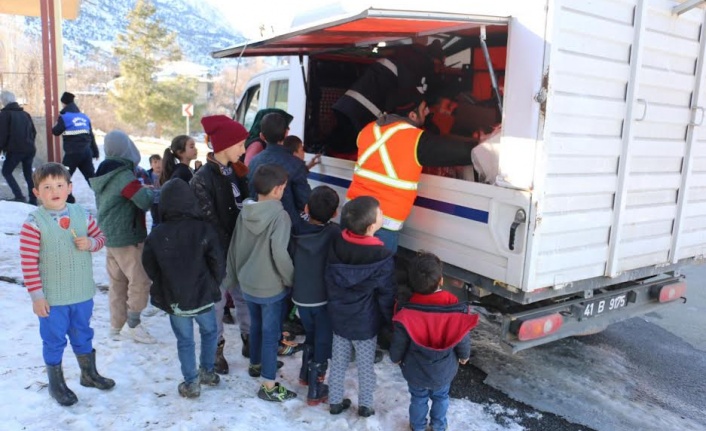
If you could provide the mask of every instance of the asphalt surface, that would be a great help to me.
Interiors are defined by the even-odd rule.
[[[450,395],[453,398],[466,399],[472,402],[483,405],[486,412],[493,415],[497,424],[501,426],[506,426],[512,423],[518,423],[529,431],[595,431],[590,428],[572,423],[554,414],[539,411],[523,403],[514,400],[502,392],[485,384],[486,373],[470,363],[464,366],[459,366],[459,371],[451,386]],[[493,405],[500,405],[504,408],[499,412]],[[512,415],[507,414],[512,411]]]

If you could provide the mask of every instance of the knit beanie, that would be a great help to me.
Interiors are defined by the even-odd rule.
[[[106,157],[111,157],[127,159],[133,162],[136,167],[141,159],[141,155],[133,142],[127,134],[119,130],[114,130],[105,135],[104,141],[104,149]]]
[[[4,91],[0,92],[0,106],[5,106],[11,103],[16,102],[16,98],[14,94],[12,92],[8,91]]]
[[[75,95],[69,92],[64,92],[61,97],[60,100],[63,104],[68,105],[74,102]]]
[[[248,136],[248,131],[239,123],[224,115],[216,115],[204,117],[200,120],[204,130],[208,137],[214,152],[217,153],[225,150],[230,147],[235,145],[240,142],[245,140]]]
[[[396,114],[402,116],[406,116],[417,108],[425,99],[424,95],[415,87],[404,87],[399,89],[390,96],[387,101],[387,107],[386,111],[391,114]]]

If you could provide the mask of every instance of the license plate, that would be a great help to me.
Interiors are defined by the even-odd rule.
[[[623,293],[615,296],[591,301],[584,304],[581,316],[583,318],[589,318],[610,312],[627,306],[627,293]]]

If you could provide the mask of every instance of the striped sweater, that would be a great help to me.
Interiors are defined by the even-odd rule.
[[[45,298],[42,288],[43,288],[39,267],[40,263],[40,249],[41,233],[34,215],[30,214],[25,221],[20,232],[20,247],[21,267],[24,278],[24,282],[33,301]],[[95,220],[90,214],[86,212],[88,237],[91,241],[90,253],[100,250],[105,244],[105,237]],[[46,210],[52,218],[63,229],[68,229],[70,222],[68,205],[63,210],[57,211]]]

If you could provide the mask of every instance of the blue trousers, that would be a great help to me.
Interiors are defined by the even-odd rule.
[[[34,188],[32,177],[32,163],[36,152],[26,153],[15,153],[11,152],[7,154],[2,167],[2,174],[15,197],[18,199],[23,198],[23,194],[18,184],[13,175],[13,172],[18,165],[22,165],[23,174],[28,188],[29,203],[36,203],[36,198],[31,190]]]
[[[326,305],[311,307],[298,306],[298,309],[301,321],[303,325],[306,335],[306,344],[313,347],[313,358],[315,363],[326,363],[331,358],[333,334],[329,316]]]
[[[267,304],[261,304],[249,301],[246,301],[250,314],[250,365],[261,365],[261,376],[266,380],[276,381],[277,359],[278,348],[281,335],[282,315],[284,306],[286,299],[281,299],[275,302]]]
[[[170,315],[170,323],[177,340],[178,357],[181,365],[181,369],[185,382],[189,383],[197,381],[199,376],[196,364],[193,321],[199,325],[199,331],[201,338],[200,367],[210,372],[214,370],[217,345],[217,330],[215,309],[212,307],[209,311],[190,317]]]
[[[442,431],[447,429],[447,420],[446,416],[449,405],[449,396],[450,384],[437,390],[433,390],[424,388],[419,388],[408,385],[411,396],[409,411],[410,421],[410,425],[413,431],[424,431],[427,423],[427,415],[429,412],[431,426],[433,431]],[[431,410],[429,410],[428,402],[430,398],[432,402]]]
[[[373,235],[380,239],[384,243],[385,247],[395,253],[397,252],[398,245],[399,239],[399,231],[392,231],[387,229],[381,228]]]
[[[74,353],[78,355],[91,353],[93,349],[92,342],[94,332],[90,325],[93,308],[93,299],[75,304],[56,306],[51,306],[48,317],[39,317],[39,327],[43,345],[43,357],[46,365],[53,366],[61,364],[64,350],[67,344],[67,335],[70,341]]]

